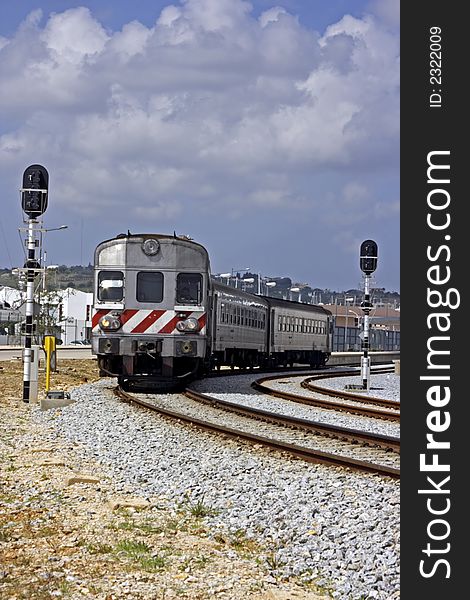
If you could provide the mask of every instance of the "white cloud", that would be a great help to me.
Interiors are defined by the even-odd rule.
[[[276,22],[279,20],[280,15],[288,15],[287,11],[283,8],[279,6],[277,6],[263,12],[260,16],[259,21],[262,28],[266,27],[269,23]]]
[[[184,16],[194,27],[199,27],[208,32],[218,32],[226,30],[233,32],[238,30],[239,26],[244,24],[247,16],[252,7],[249,3],[242,0],[185,0],[184,9]]]
[[[400,0],[372,0],[369,5],[369,10],[386,24],[393,28],[398,28],[400,20]]]
[[[109,52],[113,55],[117,54],[124,58],[129,58],[139,54],[144,54],[145,50],[145,46],[147,41],[151,35],[151,30],[146,27],[137,21],[132,21],[124,26],[121,32],[117,32],[109,41]]]
[[[92,17],[88,8],[79,7],[51,16],[41,36],[51,56],[59,65],[65,62],[75,64],[79,63],[86,59],[91,59],[101,53],[108,39],[105,29]]]
[[[164,223],[197,209],[197,214],[208,214],[218,202],[235,218],[242,218],[243,210],[307,210],[309,205],[320,206],[321,190],[312,190],[311,177],[336,171],[363,174],[396,168],[399,130],[399,36],[388,28],[397,5],[376,1],[369,16],[359,19],[347,15],[320,35],[303,27],[299,19],[277,5],[255,18],[249,3],[241,0],[188,0],[164,8],[151,28],[133,20],[116,32],[107,31],[87,8],[81,7],[54,14],[41,26],[41,11],[33,11],[11,39],[0,38],[0,110],[5,119],[0,126],[0,173],[6,181],[31,163],[40,162],[49,168],[59,202],[85,214],[97,214],[109,208],[128,210],[130,197],[139,219],[149,214],[159,215],[159,228],[165,229]],[[357,218],[352,208],[370,184],[353,175],[349,189],[341,176],[331,192],[351,223]],[[374,214],[379,220],[390,215],[388,195],[384,195]],[[339,213],[327,212],[321,219],[332,226]]]

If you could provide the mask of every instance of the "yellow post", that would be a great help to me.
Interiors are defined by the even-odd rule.
[[[46,375],[45,388],[46,396],[49,391],[50,387],[50,377],[51,369],[55,371],[56,369],[56,340],[55,336],[44,336],[44,348],[46,355]]]

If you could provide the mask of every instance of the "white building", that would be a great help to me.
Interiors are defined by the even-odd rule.
[[[8,345],[12,339],[14,340],[12,325],[18,323],[22,320],[22,314],[16,309],[21,302],[21,294],[17,289],[6,286],[0,286],[0,323],[5,324],[0,329],[0,345]]]
[[[4,305],[4,303],[8,303],[11,308],[16,309],[21,302],[22,294],[18,289],[5,286],[0,286],[0,304]]]
[[[71,288],[58,291],[57,294],[60,299],[58,310],[57,321],[62,331],[61,338],[64,344],[70,344],[71,342],[89,340],[91,335],[91,320],[93,300],[93,294],[89,292],[85,292]]]
[[[62,331],[55,335],[62,340],[63,344],[70,344],[71,342],[89,340],[91,335],[91,321],[93,298],[93,294],[70,288],[53,292],[43,293],[39,301],[48,313],[51,319]],[[20,316],[10,320],[24,321],[25,305],[25,291],[21,291],[14,288],[2,287],[0,291],[0,307],[6,302],[11,306],[6,310],[11,314],[19,314]],[[8,342],[8,336],[2,334],[7,332],[0,332],[0,344],[11,343],[22,343],[19,334],[21,324],[17,324],[17,336],[11,336]]]

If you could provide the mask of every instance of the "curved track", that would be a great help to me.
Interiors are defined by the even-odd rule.
[[[265,384],[268,382],[288,378],[293,376],[282,375],[262,377],[252,383],[252,388],[262,393],[307,405],[381,419],[396,421],[400,421],[399,402],[370,397],[363,394],[354,394],[350,392],[313,385],[311,382],[326,378],[357,375],[357,372],[337,372],[333,374],[323,374],[309,377],[299,384],[310,392],[315,392],[318,396],[313,397],[275,389]],[[348,401],[347,403],[327,399],[318,395],[339,398]],[[384,373],[391,372],[390,369],[374,370],[375,373]],[[371,407],[367,405],[378,405],[386,408],[386,410]]]
[[[242,415],[285,426],[294,428],[303,429],[344,440],[370,445],[392,450],[398,453],[400,446],[400,441],[398,438],[330,424],[320,423],[311,420],[279,414],[279,413],[242,405],[238,403],[223,400],[187,388],[185,395],[189,398],[206,404]]]
[[[320,385],[316,385],[312,382],[325,378],[324,374],[321,376],[315,375],[304,380],[304,381],[301,385],[308,390],[320,393],[324,395],[340,397],[358,402],[361,402],[394,409],[400,409],[400,402],[378,398],[359,393],[354,393],[346,391],[339,391],[324,387]],[[326,377],[337,377],[345,376],[345,374],[340,373],[333,375],[327,375]],[[393,370],[388,370],[372,371],[376,373],[381,372],[379,373],[393,372]]]
[[[115,392],[121,399],[156,412],[167,417],[188,423],[193,426],[268,447],[280,451],[286,452],[298,458],[311,462],[347,467],[354,469],[398,478],[400,472],[398,468],[392,466],[376,464],[369,461],[359,460],[353,457],[323,451],[263,436],[223,425],[219,423],[157,405],[153,402],[128,393],[117,387]],[[240,413],[251,418],[259,419],[298,428],[307,429],[326,435],[342,439],[385,448],[390,448],[397,452],[399,448],[399,440],[386,436],[366,433],[361,431],[311,422],[307,420],[281,416],[278,414],[246,407],[220,400],[193,390],[186,390],[185,394],[188,398],[230,411]]]

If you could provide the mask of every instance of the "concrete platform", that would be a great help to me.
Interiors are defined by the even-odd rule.
[[[69,405],[75,402],[75,400],[72,400],[66,391],[62,397],[50,397],[44,398],[40,400],[40,410],[47,410],[51,409],[64,407]],[[51,395],[55,393],[52,391]]]

